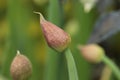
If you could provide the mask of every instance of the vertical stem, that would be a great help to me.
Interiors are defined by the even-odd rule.
[[[11,80],[10,77],[10,66],[13,59],[16,54],[16,50],[20,50],[21,51],[28,56],[31,61],[33,65],[33,73],[31,79],[32,80],[39,80],[37,79],[41,77],[39,75],[40,73],[38,66],[39,68],[39,66],[37,62],[36,63],[35,58],[32,53],[33,53],[33,45],[31,44],[32,42],[28,37],[27,33],[26,33],[28,30],[30,23],[29,23],[31,16],[29,12],[29,7],[31,6],[27,5],[26,1],[22,0],[7,0],[7,4],[8,8],[7,17],[9,24],[10,35],[9,36],[7,40],[8,45],[7,43],[6,45],[7,47],[3,55],[2,70],[1,72],[3,76],[7,77]]]
[[[59,65],[61,64],[59,64],[61,60],[61,57],[63,56],[60,55],[55,51],[49,48],[48,47],[47,59],[45,71],[45,75],[44,73],[45,77],[44,75],[44,80],[59,80]],[[55,24],[59,26],[61,26],[62,22],[62,16],[63,18],[62,13],[61,9],[62,11],[62,9],[60,5],[59,0],[49,0],[50,4],[49,2],[48,13],[48,20]]]
[[[50,0],[50,4],[48,10],[48,20],[57,25],[60,27],[62,24],[63,19],[61,18],[63,18],[63,14],[62,7],[60,3],[60,0]]]
[[[118,79],[119,80],[120,80],[120,71],[116,64],[110,59],[106,56],[104,56],[102,60],[103,60],[104,63],[110,67],[112,71]]]
[[[73,2],[73,9],[72,13],[73,11],[73,15],[79,22],[79,28],[77,29],[78,31],[77,30],[76,35],[72,36],[75,38],[72,38],[73,44],[72,42],[71,49],[75,54],[73,54],[75,57],[76,62],[77,60],[76,64],[77,62],[76,66],[78,67],[77,71],[78,69],[79,78],[80,76],[81,80],[90,80],[91,76],[90,77],[91,73],[91,65],[87,62],[86,61],[80,54],[76,48],[77,45],[80,44],[86,44],[87,41],[91,32],[93,24],[94,24],[96,16],[96,10],[92,10],[91,12],[87,13],[84,12],[84,8],[83,4],[78,1],[80,0],[72,0]],[[81,37],[78,37],[79,36]]]
[[[71,52],[69,49],[66,49],[65,52],[65,54],[68,66],[69,80],[79,80],[78,77],[78,75],[75,62]]]
[[[17,21],[18,23],[18,17],[15,21],[15,16],[16,18],[15,14],[18,15],[16,10],[17,9],[15,8],[20,9],[19,4],[17,4],[21,2],[17,0],[16,1],[12,0],[7,0],[8,10],[8,15],[7,15],[10,26],[9,28],[10,32],[10,34],[7,41],[8,44],[6,44],[6,49],[3,56],[2,69],[1,73],[3,73],[1,74],[7,77],[10,77],[9,70],[11,62],[16,53],[15,49],[16,51],[17,49],[17,37],[18,33],[17,33],[16,29],[18,26]],[[14,14],[14,18],[13,16]]]
[[[58,74],[57,69],[58,71],[59,58],[60,56],[54,51],[49,48],[48,49],[49,54],[48,52],[47,55],[47,60],[46,64],[45,73],[44,80],[57,80]]]

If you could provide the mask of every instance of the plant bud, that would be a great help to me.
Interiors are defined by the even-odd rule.
[[[48,45],[52,48],[56,50],[57,51],[61,52],[66,49],[71,41],[71,39],[70,35],[65,32],[60,28],[48,21],[44,19],[44,18],[41,13],[36,12],[34,13],[40,14],[40,22],[42,29],[44,35]]]
[[[13,60],[10,68],[10,72],[13,79],[14,80],[25,80],[29,79],[30,75],[31,77],[32,71],[32,67],[31,63],[27,57],[23,55],[22,56],[18,50],[17,54]]]
[[[85,46],[80,46],[78,47],[81,51],[82,56],[88,61],[90,62],[97,63],[101,62],[102,61],[102,57],[103,57],[105,52],[104,51],[101,47],[96,44],[89,44]]]

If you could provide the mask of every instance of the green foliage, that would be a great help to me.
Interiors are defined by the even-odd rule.
[[[96,2],[93,0],[82,0],[31,0],[33,1],[27,0],[0,0],[0,79],[5,77],[5,79],[12,80],[11,78],[10,71],[10,67],[11,63],[17,52],[16,51],[18,50],[23,54],[29,58],[32,64],[33,68],[33,72],[31,77],[30,80],[69,80],[69,77],[76,77],[74,76],[69,76],[70,72],[68,72],[68,68],[69,68],[74,67],[76,66],[78,74],[79,80],[91,80],[91,78],[92,64],[88,63],[81,55],[77,48],[78,44],[86,44],[93,29],[96,20],[101,13],[102,12],[98,12]],[[47,20],[53,23],[63,29],[71,35],[72,41],[69,47],[71,51],[76,64],[74,64],[75,66],[71,65],[75,62],[69,61],[68,67],[67,68],[67,64],[66,57],[69,58],[71,57],[69,54],[64,55],[64,53],[58,54],[59,53],[50,48],[48,48],[42,32],[40,26],[39,20],[39,16],[33,13],[34,11],[41,12],[44,16],[45,14],[46,20]],[[87,2],[91,5],[90,10],[89,8],[87,8]],[[87,12],[85,9],[89,9]],[[118,9],[118,5],[117,8],[115,9]],[[70,56],[68,57],[66,55]],[[108,6],[103,6],[106,7]]]

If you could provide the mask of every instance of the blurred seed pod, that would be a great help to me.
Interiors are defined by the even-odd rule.
[[[115,61],[116,59],[116,63],[119,64],[120,58],[119,59],[120,55],[120,42],[119,44],[120,38],[120,11],[116,11],[114,12],[103,14],[100,16],[95,25],[92,33],[89,39],[88,44],[92,43],[96,43],[102,46],[104,49],[107,55],[108,56],[114,59]],[[95,66],[93,67],[92,80],[98,80],[100,78],[102,69],[104,68],[104,65],[102,64],[97,65],[99,66]],[[98,75],[98,71],[100,71],[99,73]]]
[[[78,48],[80,49],[81,53],[81,54],[88,62],[95,63],[100,63],[101,62],[103,57],[104,57],[104,50],[102,49],[103,48],[96,44],[88,44],[90,45],[81,46],[81,44]]]
[[[11,75],[13,79],[14,80],[25,80],[29,79],[32,73],[32,67],[31,63],[27,57],[23,55],[22,56],[18,50],[17,54],[13,60],[11,64],[10,71]]]
[[[108,56],[109,56],[118,60],[120,55],[119,52],[120,54],[120,48],[119,50],[120,46],[120,42],[119,44],[120,38],[120,11],[116,11],[118,12],[112,12],[107,14],[101,15],[99,19],[97,21],[95,25],[95,27],[92,33],[88,42],[89,43],[97,43],[101,45],[105,50]]]

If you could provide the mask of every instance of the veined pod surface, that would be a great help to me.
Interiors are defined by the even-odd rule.
[[[14,80],[25,80],[29,79],[30,75],[31,77],[32,71],[32,67],[31,63],[27,57],[19,53],[21,52],[17,51],[17,54],[13,60],[11,64],[10,71],[11,75],[13,79]]]
[[[40,14],[40,24],[42,28],[43,33],[48,45],[52,48],[59,52],[61,52],[65,50],[67,48],[71,41],[71,39],[70,35],[60,28],[54,24],[44,19],[44,18],[41,13],[37,12],[34,13]]]

